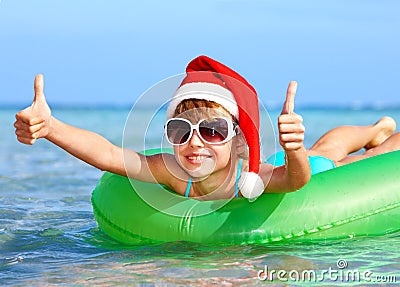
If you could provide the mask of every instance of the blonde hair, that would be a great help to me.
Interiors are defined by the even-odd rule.
[[[213,101],[204,100],[198,99],[187,99],[180,102],[177,106],[174,112],[173,117],[184,116],[186,112],[191,111],[189,117],[194,117],[193,121],[194,120],[216,116],[221,116],[221,114],[226,117],[230,118],[234,122],[238,123],[237,119],[230,114],[227,109],[226,109],[221,105]]]

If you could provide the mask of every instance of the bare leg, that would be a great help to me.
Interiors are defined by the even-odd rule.
[[[348,156],[338,162],[337,166],[346,164],[357,161],[374,156],[385,153],[393,151],[400,150],[400,132],[399,132],[395,134],[394,134],[381,144],[373,148],[366,150],[363,154],[359,155]]]
[[[396,122],[390,117],[384,117],[373,125],[367,126],[343,126],[332,129],[321,137],[309,150],[309,155],[320,155],[328,158],[336,162],[339,162],[345,158],[350,154],[363,148],[372,149],[378,146],[391,136],[396,128]]]

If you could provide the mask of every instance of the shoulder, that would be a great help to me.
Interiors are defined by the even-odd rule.
[[[260,171],[259,173],[264,183],[265,187],[264,193],[268,193],[272,192],[273,193],[278,192],[278,193],[282,192],[283,188],[285,184],[285,176],[286,170],[285,165],[281,166],[276,166],[266,163],[260,165]]]
[[[261,163],[260,166],[259,175],[262,179],[264,176],[268,176],[270,177],[274,170],[278,168],[278,167],[275,166],[268,163]],[[241,171],[248,171],[248,163],[249,163],[247,159],[241,159],[242,163]]]
[[[260,169],[259,174],[261,178],[262,178],[264,182],[268,182],[274,172],[279,170],[279,167],[277,167],[268,163],[263,163],[261,164],[260,165]]]
[[[153,176],[158,183],[166,185],[173,190],[178,193],[182,193],[186,187],[187,182],[190,176],[181,168],[173,154],[165,153],[160,153],[150,156],[146,156],[148,165],[149,163],[149,168]]]

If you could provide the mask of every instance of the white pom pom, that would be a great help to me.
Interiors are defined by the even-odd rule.
[[[256,173],[252,172],[242,172],[239,182],[239,189],[243,196],[253,201],[254,200],[264,192],[265,187],[263,182],[261,178]]]

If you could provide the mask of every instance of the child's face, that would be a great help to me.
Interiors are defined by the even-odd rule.
[[[181,145],[174,145],[174,151],[175,157],[180,166],[193,178],[203,178],[208,176],[213,173],[225,170],[231,168],[231,156],[234,151],[232,148],[235,137],[223,143],[217,144],[208,143],[201,138],[196,130],[193,130],[193,133],[187,142]],[[218,117],[230,117],[230,115],[226,115],[222,110],[205,108],[200,109],[193,109],[185,112],[177,116],[179,118],[184,118],[188,120],[193,124],[196,124],[202,120]]]

